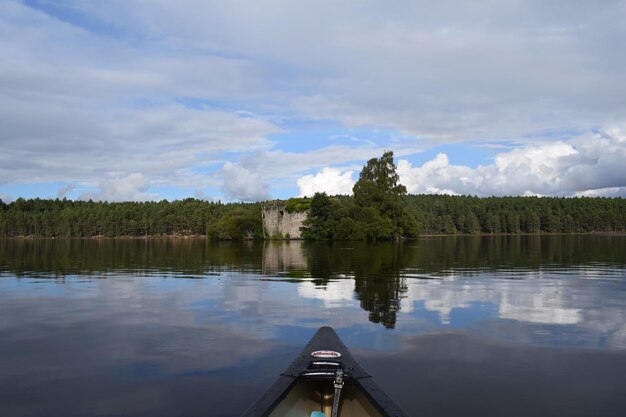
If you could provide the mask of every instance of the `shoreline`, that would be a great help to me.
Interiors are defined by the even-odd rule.
[[[22,236],[18,236],[0,237],[0,240],[215,240],[203,235],[185,235],[175,234],[173,235],[124,236],[106,236],[100,235],[96,236],[76,237],[78,236],[68,237]],[[606,232],[594,231],[592,232],[560,233],[550,233],[546,232],[532,233],[483,233],[465,234],[461,233],[453,234],[420,234],[417,238],[401,240],[414,240],[422,238],[443,237],[481,237],[524,236],[588,236],[592,235],[607,236],[626,236],[626,232]],[[214,239],[217,241],[303,241],[307,239],[285,238],[252,238],[248,239]]]

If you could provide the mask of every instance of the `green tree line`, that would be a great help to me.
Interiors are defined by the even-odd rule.
[[[304,237],[315,240],[374,240],[400,236],[416,236],[418,228],[421,234],[484,234],[626,232],[626,199],[618,198],[479,197],[436,195],[415,195],[401,196],[400,202],[405,211],[398,211],[395,218],[370,205],[358,205],[354,197],[319,194],[309,200],[310,214],[304,232]],[[0,237],[32,236],[41,237],[104,237],[178,236],[200,235],[224,240],[235,239],[262,238],[261,203],[227,204],[190,199],[170,202],[126,202],[116,203],[51,199],[20,199],[7,204],[0,201]]]
[[[307,201],[300,199],[297,204],[309,206],[310,214],[303,233],[304,237],[315,240],[378,240],[400,236],[409,237],[420,234],[484,234],[626,232],[626,199],[618,198],[479,197],[438,195],[407,195],[398,197],[403,210],[392,203],[388,213],[373,204],[359,205],[356,198],[349,196],[331,196],[318,194]],[[20,199],[7,204],[0,201],[0,237],[32,236],[39,237],[103,237],[182,236],[198,235],[224,240],[262,238],[261,203],[226,204],[192,199],[152,202],[122,202],[118,203],[51,199]]]
[[[553,233],[626,232],[626,198],[598,198],[526,197],[495,197],[483,198],[468,196],[430,195],[411,195],[404,198],[404,208],[416,219],[422,234],[450,234]]]
[[[0,200],[0,236],[5,237],[31,236],[42,237],[98,237],[184,236],[199,235],[220,239],[262,238],[262,227],[259,203],[247,204],[227,204],[197,200],[192,198],[170,202],[165,200],[157,202],[110,202],[76,201],[64,199],[19,199],[7,205]]]

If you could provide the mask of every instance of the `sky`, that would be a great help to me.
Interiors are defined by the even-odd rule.
[[[411,193],[438,193],[489,196],[521,195],[626,197],[626,0],[478,0],[474,1],[282,0],[253,1],[167,0],[1,0],[0,7],[0,198],[7,203],[18,198],[60,198],[109,201],[177,200],[190,197],[213,201],[258,201],[311,195],[317,191],[349,195],[363,165],[386,150],[393,150],[401,181]]]

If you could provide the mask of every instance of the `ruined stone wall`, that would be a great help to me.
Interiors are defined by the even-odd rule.
[[[300,227],[303,225],[303,221],[307,218],[308,212],[300,212],[288,213],[283,203],[273,203],[262,207],[262,215],[264,235],[265,238],[280,237],[294,239],[301,239]]]

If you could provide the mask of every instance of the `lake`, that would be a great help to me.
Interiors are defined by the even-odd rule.
[[[260,242],[214,243],[198,240],[0,240],[0,414],[4,416],[238,416],[279,375],[321,325],[332,325],[357,359],[395,401],[412,416],[623,416],[626,405],[626,236],[557,236],[427,237],[412,241],[371,245],[359,243]]]

